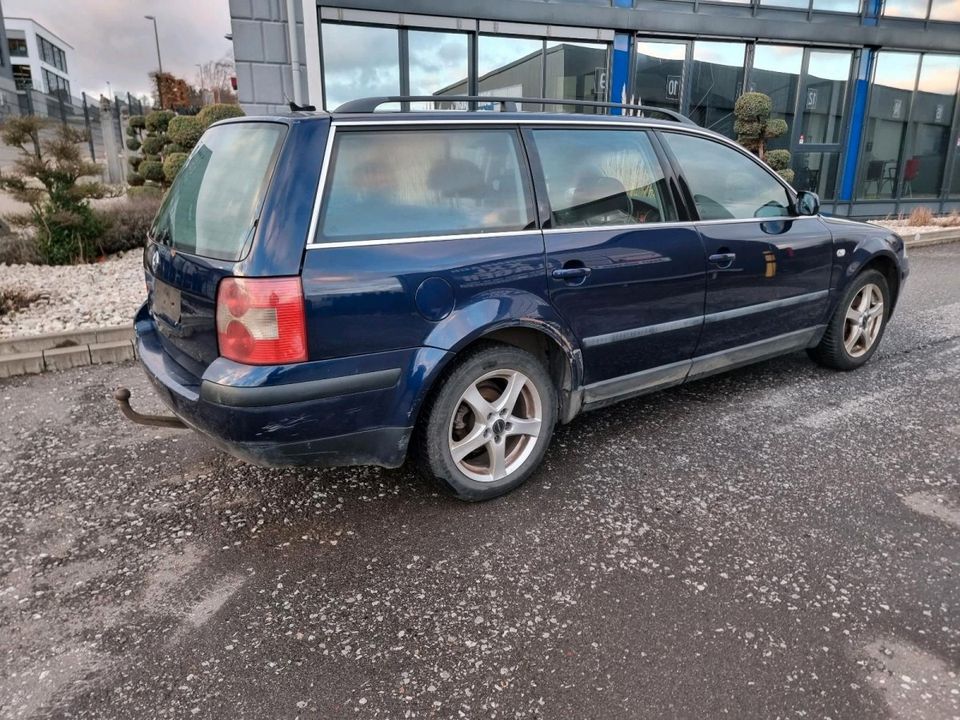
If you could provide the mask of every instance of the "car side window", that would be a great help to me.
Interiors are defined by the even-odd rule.
[[[513,231],[535,227],[535,213],[525,167],[522,163],[518,138],[515,130],[505,128],[474,130],[388,130],[340,131],[336,136],[321,217],[319,242]]]
[[[677,217],[661,164],[646,131],[627,129],[543,129],[532,131],[545,178],[547,193],[552,212],[552,228],[642,224],[675,221]]]
[[[736,150],[713,140],[686,134],[666,132],[662,134],[679,163],[684,178],[691,192],[701,220],[744,219],[763,217],[781,217],[790,215],[790,198],[783,186],[763,167]]]

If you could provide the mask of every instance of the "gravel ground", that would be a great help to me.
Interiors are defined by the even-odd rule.
[[[40,299],[23,310],[0,317],[0,338],[31,336],[60,331],[132,324],[133,316],[145,297],[141,251],[131,251],[111,257],[102,263],[67,266],[8,265],[0,264],[0,290],[40,294]]]
[[[960,243],[911,252],[913,274],[878,353],[866,367],[848,374],[820,369],[799,353],[588,414],[557,432],[543,468],[520,490],[490,503],[469,506],[437,494],[406,469],[260,469],[232,460],[191,432],[146,429],[121,420],[107,395],[118,383],[132,387],[135,407],[147,412],[160,410],[139,368],[128,363],[0,381],[7,422],[0,425],[0,716],[7,718],[604,718],[764,718],[949,720],[960,712]]]

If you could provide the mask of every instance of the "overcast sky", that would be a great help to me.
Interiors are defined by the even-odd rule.
[[[184,78],[193,84],[197,83],[197,64],[219,59],[231,50],[231,43],[222,36],[231,30],[227,0],[0,0],[4,16],[33,18],[75,48],[75,66],[70,68],[73,95],[79,96],[81,91],[106,94],[108,80],[115,92],[148,93],[152,90],[148,74],[156,69],[157,61],[152,23],[142,16],[153,15],[157,17],[161,56],[164,70]]]

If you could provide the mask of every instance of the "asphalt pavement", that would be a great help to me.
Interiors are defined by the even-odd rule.
[[[0,381],[0,717],[7,718],[820,718],[957,718],[960,708],[960,243],[911,252],[913,274],[877,356],[859,372],[839,373],[816,367],[803,352],[588,414],[558,431],[544,466],[525,487],[497,501],[471,505],[449,499],[405,469],[268,470],[247,466],[213,449],[192,432],[146,429],[121,419],[108,396],[116,385],[129,385],[138,410],[161,410],[134,363],[89,368]]]

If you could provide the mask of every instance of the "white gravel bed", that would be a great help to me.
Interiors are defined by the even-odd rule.
[[[0,289],[41,295],[40,299],[23,309],[0,317],[0,338],[26,337],[55,332],[132,324],[133,316],[146,296],[142,264],[142,250],[134,250],[113,256],[101,263],[66,266],[13,265],[0,264]]]

